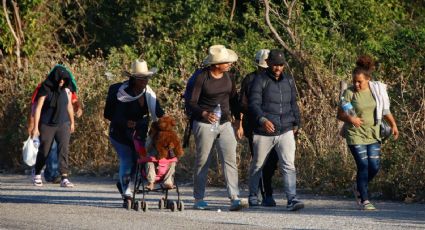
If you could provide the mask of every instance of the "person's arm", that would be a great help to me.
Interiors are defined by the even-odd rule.
[[[301,127],[301,117],[299,108],[297,102],[297,94],[295,85],[295,81],[292,76],[289,76],[289,81],[292,81],[292,84],[290,84],[291,90],[291,108],[295,117],[295,121],[293,125],[293,129],[295,135],[298,131]]]
[[[35,101],[34,105],[32,102],[30,105],[30,111],[28,115],[27,124],[27,129],[28,135],[30,135],[31,137],[32,131],[34,128],[35,127],[34,122],[35,122],[34,117],[35,109],[37,104]]]
[[[216,118],[215,114],[211,111],[208,111],[202,110],[198,104],[199,99],[201,94],[203,85],[205,80],[207,76],[204,75],[208,73],[200,73],[196,79],[194,84],[191,98],[189,102],[189,106],[190,106],[192,112],[192,116],[196,119],[197,118],[203,118],[211,123],[215,122]],[[209,70],[204,70],[207,71]]]
[[[353,125],[358,128],[359,127],[363,124],[363,120],[361,118],[352,116],[348,114],[342,110],[341,106],[338,106],[337,116],[337,120],[338,119],[346,123],[352,124]],[[345,90],[343,94],[343,96],[345,99],[347,101],[351,103],[352,94],[350,94],[348,90]]]
[[[232,84],[232,90],[229,99],[229,103],[231,112],[235,119],[235,120],[233,124],[236,131],[236,137],[240,140],[243,136],[243,127],[241,124],[241,117],[242,115],[241,110],[241,106],[239,102],[239,96],[237,92],[236,85],[236,84],[233,77],[230,77]]]
[[[34,115],[34,127],[31,134],[31,137],[36,137],[40,135],[39,130],[39,124],[41,112],[46,96],[40,96],[37,101],[37,104]]]
[[[263,100],[262,102],[263,94],[263,81],[267,81],[266,76],[261,75],[256,77],[255,78],[250,89],[249,102],[249,110],[253,115],[258,124],[263,127],[264,130],[268,133],[272,133],[275,131],[273,123],[266,118],[263,110],[262,109]]]
[[[67,109],[70,121],[70,131],[72,134],[75,130],[74,116],[74,112],[71,98],[71,93],[69,92],[67,93],[68,99]]]
[[[398,129],[394,116],[390,113],[385,115],[384,114],[384,119],[388,122],[392,129],[392,133],[394,137],[394,140],[397,140],[399,136],[399,132]]]

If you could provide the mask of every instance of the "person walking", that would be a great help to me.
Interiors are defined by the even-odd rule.
[[[275,149],[279,158],[279,165],[283,173],[284,189],[287,200],[287,210],[294,211],[304,208],[304,203],[296,197],[296,171],[294,162],[296,149],[295,136],[300,126],[300,114],[298,106],[296,102],[297,95],[294,81],[291,75],[284,74],[284,54],[282,50],[271,50],[266,61],[268,66],[267,70],[263,73],[256,77],[252,85],[249,100],[249,109],[253,116],[256,122],[253,139],[254,155],[250,165],[249,194],[249,199],[253,199],[257,197],[258,185],[261,175],[261,171],[264,166],[264,162],[268,158],[270,150]]]
[[[193,125],[192,132],[194,136],[196,148],[194,172],[194,188],[193,192],[195,200],[194,205],[194,209],[208,209],[208,203],[204,201],[208,170],[211,159],[211,149],[215,144],[222,164],[222,169],[224,173],[228,194],[231,201],[230,211],[234,211],[239,210],[246,206],[245,202],[239,198],[238,173],[236,158],[236,149],[237,143],[234,131],[231,122],[234,115],[237,130],[241,129],[240,124],[240,111],[238,103],[238,97],[234,80],[230,77],[228,72],[233,62],[236,62],[238,58],[236,53],[222,45],[214,45],[209,48],[207,57],[204,61],[204,66],[207,66],[196,78],[189,104],[192,113]],[[216,107],[221,107],[221,118],[214,111]],[[211,127],[218,122],[218,124],[215,128]]]
[[[146,139],[150,120],[156,121],[165,114],[156,98],[156,94],[148,84],[149,79],[157,72],[156,68],[148,69],[146,61],[135,60],[132,64],[130,72],[124,71],[125,76],[129,77],[129,80],[111,85],[108,90],[108,94],[104,110],[104,117],[110,121],[109,134],[110,140],[119,157],[119,181],[117,185],[120,191],[124,201],[124,208],[126,208],[127,200],[131,199],[132,193],[129,184],[132,178],[135,173],[138,156],[133,141],[134,137],[144,143]]]
[[[256,70],[246,75],[241,84],[241,90],[239,94],[239,101],[241,105],[243,115],[242,120],[243,131],[244,135],[248,140],[249,147],[251,158],[252,158],[254,154],[253,149],[253,128],[256,123],[254,116],[249,113],[248,105],[248,101],[250,93],[250,88],[255,78],[260,75],[267,70],[268,66],[267,65],[266,60],[269,54],[270,50],[266,49],[262,49],[257,51],[255,57],[255,63],[257,66]],[[261,204],[264,206],[273,207],[277,205],[273,197],[272,178],[277,168],[278,157],[276,151],[272,149],[266,161],[262,171],[262,176],[259,183],[259,187],[261,192],[262,200]],[[258,206],[260,203],[256,197],[252,196],[249,200],[249,206]]]
[[[61,176],[60,187],[74,187],[74,184],[69,181],[68,176],[68,160],[70,135],[75,131],[74,122],[74,115],[71,97],[71,92],[70,87],[72,87],[70,73],[62,66],[56,66],[49,74],[46,80],[44,80],[37,94],[36,99],[37,103],[34,114],[34,127],[31,132],[33,137],[39,136],[40,144],[33,175],[32,183],[36,186],[42,186],[41,171],[44,166],[50,150],[53,140],[56,140],[59,159],[59,165]]]
[[[390,111],[390,103],[386,85],[378,81],[372,81],[371,73],[373,72],[375,65],[373,59],[369,56],[363,55],[358,58],[352,74],[353,85],[347,88],[343,93],[341,100],[341,104],[346,103],[350,103],[353,109],[351,112],[345,111],[339,106],[336,118],[344,122],[342,133],[353,156],[356,163],[357,169],[356,183],[353,187],[353,191],[358,205],[364,210],[376,210],[375,206],[369,201],[368,192],[368,185],[379,171],[380,165],[381,146],[382,138],[380,134],[380,126],[383,119],[389,123],[394,140],[398,139],[399,133],[395,119]]]

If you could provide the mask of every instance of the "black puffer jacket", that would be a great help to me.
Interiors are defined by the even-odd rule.
[[[254,129],[254,133],[261,135],[273,136],[282,134],[292,129],[300,127],[300,114],[298,106],[296,102],[297,95],[293,78],[291,76],[283,74],[279,80],[276,80],[273,74],[268,70],[254,79],[251,89],[249,100],[249,108],[250,112],[254,117],[256,121],[256,126]],[[275,127],[275,132],[270,134],[265,131],[260,123],[260,118],[265,118],[272,122]]]

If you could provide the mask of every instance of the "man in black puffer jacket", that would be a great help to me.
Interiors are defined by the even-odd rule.
[[[284,185],[284,189],[288,201],[287,206],[288,210],[293,211],[304,208],[304,204],[296,198],[296,172],[294,163],[295,155],[295,136],[300,126],[300,114],[298,106],[296,102],[296,91],[294,81],[292,77],[283,73],[285,61],[283,51],[279,50],[271,50],[267,61],[268,69],[260,75],[256,77],[252,85],[249,100],[249,109],[256,122],[253,139],[254,153],[250,168],[250,180],[249,185],[250,197],[257,197],[258,186],[262,169],[271,149],[275,149],[279,157],[279,165],[283,173]]]

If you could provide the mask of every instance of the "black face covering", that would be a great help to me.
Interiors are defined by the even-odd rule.
[[[50,73],[47,78],[42,84],[37,97],[49,95],[47,94],[51,93],[52,97],[49,106],[54,109],[54,113],[52,122],[56,124],[59,121],[59,117],[62,111],[62,107],[58,106],[62,103],[66,103],[67,97],[60,96],[63,88],[69,87],[71,79],[69,73],[64,67],[60,66],[56,66]],[[64,79],[64,84],[61,88],[59,85],[60,80]]]

